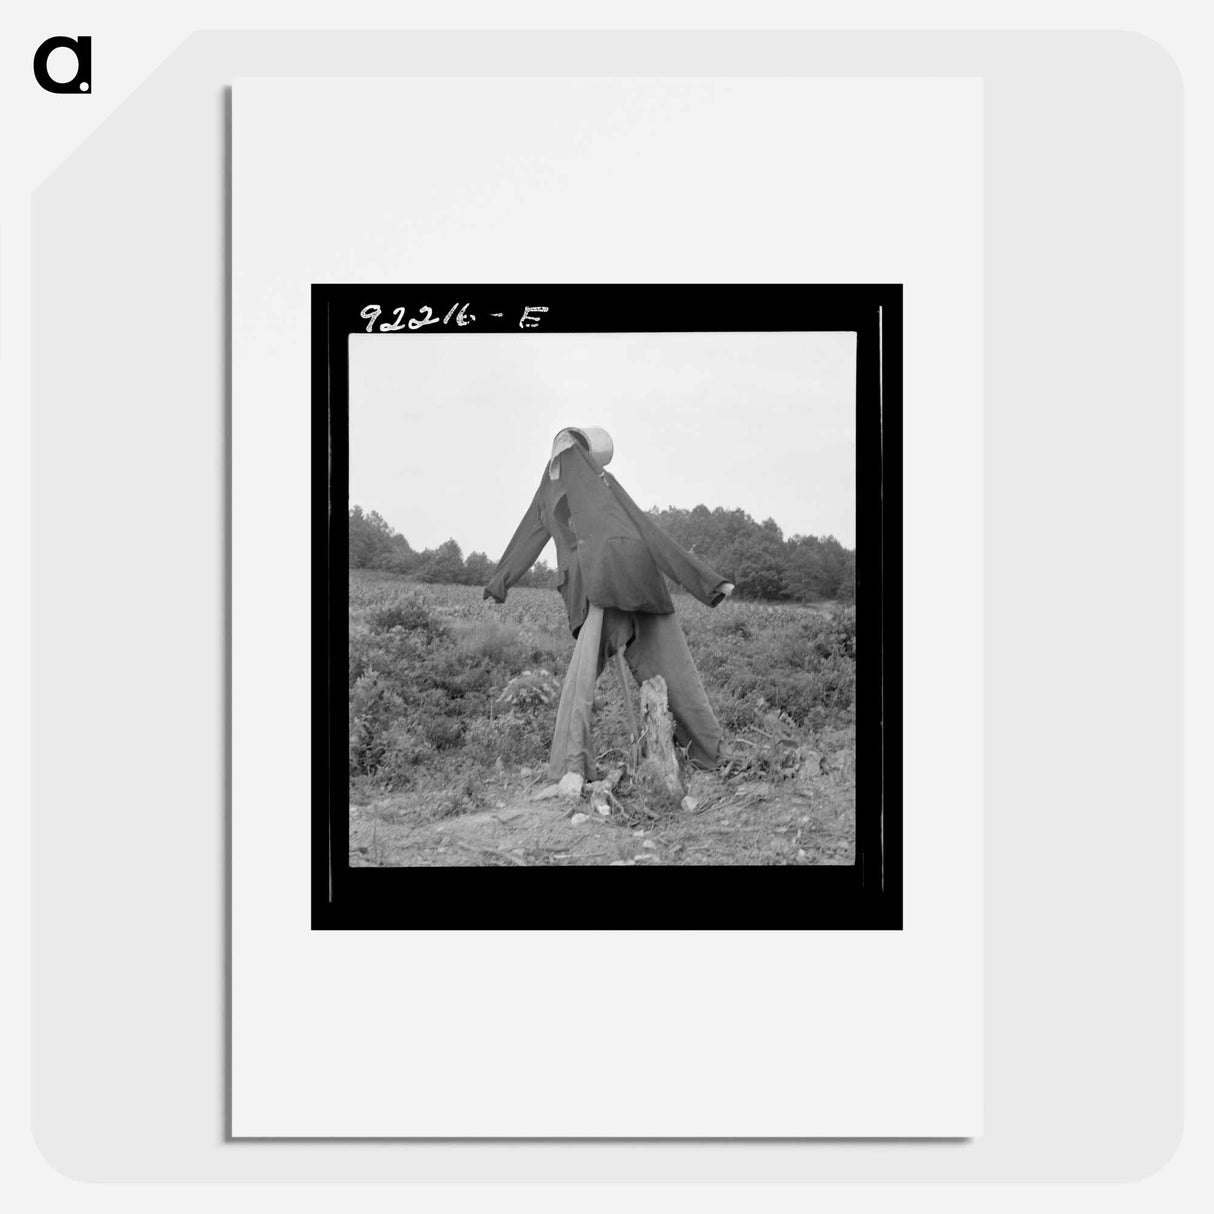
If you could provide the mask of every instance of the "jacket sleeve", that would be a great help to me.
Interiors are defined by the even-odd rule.
[[[733,588],[730,581],[664,532],[632,499],[612,476],[607,481],[617,499],[641,534],[649,551],[660,571],[686,589],[695,597],[712,608],[718,605],[726,596],[728,588]]]
[[[542,480],[540,487],[514,534],[483,592],[483,598],[494,598],[499,604],[505,601],[507,590],[527,572],[539,557],[551,535],[543,520],[541,509],[544,485]]]

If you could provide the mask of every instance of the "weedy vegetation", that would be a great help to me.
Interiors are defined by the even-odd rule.
[[[479,586],[419,583],[385,570],[350,569],[349,776],[352,864],[721,863],[851,863],[854,852],[855,608],[828,602],[811,605],[730,600],[711,610],[683,593],[674,596],[679,619],[726,736],[729,758],[716,773],[686,771],[690,808],[656,817],[619,785],[611,814],[598,818],[585,803],[532,802],[532,793],[547,782],[545,769],[561,686],[573,645],[562,600],[554,590],[514,587],[503,606],[483,599]],[[603,774],[621,763],[629,742],[619,689],[606,670],[596,692],[595,727]]]

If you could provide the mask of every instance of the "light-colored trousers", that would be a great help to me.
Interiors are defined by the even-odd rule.
[[[592,722],[595,685],[607,659],[620,648],[637,684],[659,673],[666,681],[669,705],[676,724],[675,737],[680,746],[690,746],[690,758],[700,767],[713,767],[717,762],[722,732],[688,648],[683,630],[675,614],[628,613],[591,604],[578,636],[562,691],[549,761],[549,777],[556,781],[567,772],[576,772],[589,781],[597,778]]]

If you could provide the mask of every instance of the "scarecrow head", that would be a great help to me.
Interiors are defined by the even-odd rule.
[[[554,440],[549,465],[551,475],[554,479],[558,476],[557,463],[560,453],[576,444],[586,451],[591,461],[601,472],[612,459],[614,448],[612,440],[607,431],[598,427],[568,427],[559,432]]]

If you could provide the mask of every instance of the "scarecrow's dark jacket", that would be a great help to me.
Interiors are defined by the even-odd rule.
[[[630,612],[669,614],[675,610],[662,573],[710,606],[716,606],[724,596],[725,578],[664,533],[634,502],[609,473],[598,471],[582,448],[574,446],[559,455],[560,478],[553,480],[546,464],[539,489],[483,593],[503,603],[508,589],[534,564],[551,536],[557,549],[557,584],[566,606],[575,637],[586,617],[589,603]]]

